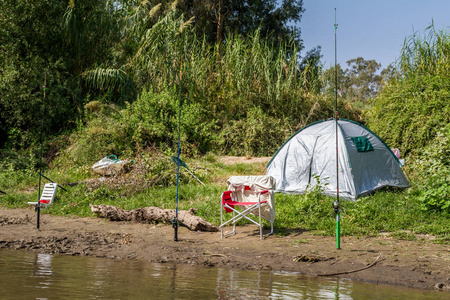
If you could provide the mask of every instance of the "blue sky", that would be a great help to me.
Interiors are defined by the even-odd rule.
[[[423,36],[426,29],[433,20],[436,29],[450,31],[450,0],[319,0],[303,0],[304,12],[300,26],[305,48],[302,53],[303,55],[309,50],[318,45],[322,47],[322,61],[326,69],[334,65],[335,59],[334,24],[336,7],[338,28],[337,33],[337,62],[345,68],[347,67],[346,61],[360,56],[367,60],[373,59],[382,64],[383,69],[398,58],[405,38],[409,37],[415,32]]]

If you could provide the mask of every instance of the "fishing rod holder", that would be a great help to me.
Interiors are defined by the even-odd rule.
[[[172,224],[173,229],[174,227],[174,241],[178,241],[178,220],[176,216],[174,216],[170,221]]]

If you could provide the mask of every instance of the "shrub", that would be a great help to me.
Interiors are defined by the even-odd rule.
[[[422,204],[423,209],[435,209],[450,212],[450,128],[450,124],[438,131],[432,142],[414,157],[410,167],[408,169],[416,180],[417,188],[415,192]]]
[[[425,146],[432,141],[440,127],[449,123],[450,107],[450,92],[448,88],[450,81],[448,74],[450,70],[450,35],[443,32],[436,32],[434,28],[430,28],[428,38],[424,40],[417,36],[411,37],[404,45],[398,65],[398,75],[390,79],[385,85],[376,99],[372,110],[366,114],[368,126],[389,144],[396,148],[400,148],[401,152],[407,154]]]
[[[157,146],[164,152],[169,148],[176,152],[178,133],[179,95],[176,95],[176,91],[165,90],[157,94],[151,89],[144,92],[133,104],[129,104],[125,112],[123,120],[134,144],[138,147],[145,148],[151,146]],[[194,154],[198,151],[204,152],[208,150],[214,136],[213,127],[213,123],[208,123],[207,112],[199,103],[189,103],[192,101],[183,101],[181,109],[181,119],[180,123],[181,133],[181,143],[184,155],[190,155]]]

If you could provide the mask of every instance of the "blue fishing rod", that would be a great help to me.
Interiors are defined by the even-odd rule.
[[[180,150],[181,128],[181,109],[182,103],[181,105],[182,89],[182,77],[183,65],[182,56],[181,59],[180,76],[179,97],[179,103],[178,124],[178,140],[177,161],[177,172],[176,193],[176,203],[175,216],[172,220],[172,225],[174,229],[174,241],[178,241],[178,208],[179,190],[179,186],[180,164],[180,154],[181,150]]]

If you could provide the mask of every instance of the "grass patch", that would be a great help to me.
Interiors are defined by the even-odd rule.
[[[448,228],[450,227],[450,219],[445,212],[420,210],[419,200],[406,192],[396,191],[380,191],[373,195],[354,201],[341,201],[341,235],[376,236],[380,232],[392,232],[392,237],[399,239],[416,240],[414,234],[430,234],[437,237],[433,242],[443,244],[449,244]],[[164,186],[156,186],[139,189],[131,189],[128,185],[119,186],[79,184],[73,187],[64,186],[68,191],[58,190],[54,204],[44,211],[49,214],[60,215],[94,216],[90,211],[89,204],[104,204],[117,206],[127,210],[150,206],[165,208],[175,208],[176,198],[175,176]],[[179,209],[186,210],[194,207],[197,211],[197,215],[216,225],[220,224],[220,208],[219,201],[221,193],[226,190],[226,179],[233,175],[261,174],[264,167],[262,164],[245,164],[225,165],[215,156],[209,154],[206,158],[187,161],[188,166],[194,169],[202,170],[202,179],[207,185],[201,185],[186,172],[180,185],[178,201]],[[275,194],[276,218],[274,225],[276,235],[283,236],[299,231],[308,231],[314,235],[334,235],[336,226],[335,216],[332,206],[333,198],[324,196],[316,190],[303,195],[285,194]],[[37,186],[39,181],[37,172],[12,172],[4,169],[0,174],[0,178],[9,178],[0,187],[7,195],[0,196],[0,205],[9,208],[20,208],[27,207],[27,201],[36,201],[38,194]],[[44,173],[58,183],[71,182],[82,182],[98,176],[90,174],[87,167],[72,167],[66,170],[48,169]],[[168,171],[176,172],[176,164],[164,164]],[[264,225],[267,229],[271,224],[264,220]],[[306,240],[299,240],[293,243],[306,243]],[[240,221],[239,225],[250,223],[247,221]]]
[[[389,236],[398,239],[403,240],[416,241],[417,239],[417,238],[414,234],[403,231],[396,231],[396,232],[389,234]]]
[[[309,244],[310,242],[310,240],[308,239],[299,239],[291,243],[293,246],[297,246],[301,244]]]

